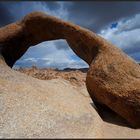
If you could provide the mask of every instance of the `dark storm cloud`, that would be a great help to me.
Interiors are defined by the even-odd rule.
[[[64,4],[65,9],[67,9],[68,13],[68,20],[75,23],[88,28],[96,32],[98,32],[102,29],[106,27],[109,24],[111,28],[111,24],[123,18],[127,19],[131,17],[138,13],[140,13],[140,3],[138,2],[93,2],[89,1],[87,2],[79,1],[77,2],[63,2]],[[55,11],[60,8],[60,4],[58,1],[34,2],[36,1],[30,2],[24,2],[19,1],[17,2],[0,2],[0,25],[2,26],[9,23],[13,22],[21,18],[27,14],[33,11],[43,11],[47,12],[47,9],[51,11]],[[43,8],[46,7],[46,9]]]
[[[124,52],[128,54],[134,54],[138,52],[140,52],[140,42],[136,42],[136,44],[134,41],[133,46],[131,46],[125,49],[123,49]]]
[[[42,2],[42,4],[44,4],[51,10],[59,9],[60,8],[60,4],[56,1],[49,1],[47,2]]]
[[[54,11],[60,8],[60,3],[56,2],[58,1],[52,1],[54,2],[47,1],[49,2],[0,2],[0,26],[3,26],[10,23],[15,22],[15,21],[20,19],[27,14],[33,11],[46,11],[44,12]],[[67,44],[61,41],[57,41],[55,44],[56,48],[59,49],[69,49]]]
[[[0,4],[0,26],[3,26],[12,22],[13,22],[13,16],[8,10],[5,4],[1,3]]]
[[[136,53],[128,55],[130,56],[134,59],[140,64],[140,52],[138,52]]]
[[[126,19],[131,17],[138,13],[140,13],[140,3],[138,2],[100,2],[83,2],[77,1],[79,2],[74,2],[69,6],[68,7],[69,20],[79,24],[80,25],[88,28],[96,32],[98,32],[105,27],[110,24],[110,27],[112,23],[124,18]]]
[[[60,8],[60,4],[57,2],[30,2],[31,1],[27,2],[23,2],[20,1],[16,2],[0,2],[0,26],[3,26],[10,23],[15,22],[15,21],[20,19],[27,14],[34,11],[43,11],[45,12],[58,9]]]

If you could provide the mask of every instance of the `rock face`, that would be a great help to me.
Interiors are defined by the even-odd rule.
[[[93,101],[102,104],[104,104],[109,107],[121,116],[125,118],[130,124],[131,126],[136,128],[140,128],[140,66],[126,55],[119,51],[118,51],[111,49],[105,51],[97,56],[97,58],[91,63],[90,68],[87,74],[86,84],[89,92]]]
[[[45,81],[46,80],[40,80],[33,78],[21,73],[14,71],[8,67],[0,64],[0,125],[0,138],[71,138],[102,137],[103,134],[99,131],[96,130],[101,128],[102,121],[101,119],[95,110],[90,104],[92,102],[86,89],[87,88],[73,86],[67,81],[63,79],[57,79]]]
[[[3,60],[11,67],[26,51],[30,46],[37,44],[43,41],[53,40],[58,39],[66,39],[69,45],[76,54],[88,63],[90,67],[87,74],[86,83],[87,88],[90,95],[94,102],[108,106],[110,108],[121,116],[128,121],[131,126],[135,128],[140,128],[140,66],[132,59],[122,52],[122,51],[94,33],[88,30],[78,26],[71,23],[65,22],[61,20],[51,16],[45,14],[40,12],[35,12],[28,15],[22,20],[12,24],[6,26],[0,29],[0,40],[1,60],[3,64]]]
[[[116,119],[117,116],[106,112],[105,115],[110,123],[101,119],[97,112],[87,91],[85,86],[74,86],[68,81],[61,78],[57,79],[49,80],[39,80],[13,70],[7,66],[1,63],[0,66],[0,138],[140,138],[140,130],[130,128],[121,121]],[[111,119],[115,118],[114,121]]]

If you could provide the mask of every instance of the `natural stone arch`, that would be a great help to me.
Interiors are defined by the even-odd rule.
[[[30,46],[35,45],[44,41],[54,40],[61,39],[65,39],[74,52],[81,58],[87,62],[89,65],[93,59],[94,53],[97,53],[98,49],[97,45],[101,46],[100,45],[102,46],[102,44],[99,37],[94,34],[94,33],[80,27],[71,23],[68,23],[54,17],[45,14],[40,12],[35,12],[28,15],[22,20],[15,23],[9,25],[5,27],[1,28],[0,32],[1,36],[0,35],[0,40],[2,48],[1,52],[4,57],[7,64],[11,67],[12,67],[16,60],[20,58]],[[95,39],[93,41],[93,35]],[[13,52],[12,54],[10,53]]]
[[[28,15],[22,20],[12,24],[6,26],[0,29],[0,48],[1,56],[10,67],[23,55],[30,46],[35,45],[41,42],[51,40],[62,39],[66,39],[66,40],[71,48],[76,54],[90,65],[86,80],[86,85],[89,93],[93,101],[106,105],[124,118],[128,121],[130,125],[136,128],[140,127],[140,68],[138,64],[132,59],[122,52],[122,51],[94,33],[88,30],[68,22],[63,21],[59,19],[45,14],[41,12],[35,12]]]

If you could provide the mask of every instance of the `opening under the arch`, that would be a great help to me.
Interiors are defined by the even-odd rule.
[[[69,46],[66,41],[61,39],[61,40],[50,41],[46,41],[36,45],[29,48],[25,54],[17,61],[13,67],[14,68],[18,68],[22,67],[23,68],[27,67],[36,66],[39,68],[55,68],[59,69],[70,68],[87,68],[88,66],[89,65],[85,62],[75,54]]]

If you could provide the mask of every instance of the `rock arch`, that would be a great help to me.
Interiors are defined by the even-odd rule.
[[[86,85],[89,93],[93,101],[106,105],[127,120],[132,127],[139,128],[140,126],[140,67],[136,62],[110,43],[105,40],[94,33],[84,28],[48,15],[41,12],[33,12],[26,16],[21,20],[1,28],[0,31],[0,50],[1,56],[7,64],[8,66],[12,67],[16,61],[23,55],[30,46],[35,45],[41,42],[51,40],[61,39],[65,39],[68,43],[71,48],[76,54],[90,65],[86,80]]]
[[[24,19],[15,23],[9,25],[5,27],[1,28],[0,33],[1,34],[0,39],[0,44],[2,49],[1,52],[4,57],[7,64],[11,67],[12,67],[16,60],[20,58],[30,46],[35,45],[44,41],[61,39],[65,39],[76,54],[84,60],[89,64],[91,63],[93,55],[91,54],[97,52],[98,47],[96,46],[99,45],[100,47],[101,43],[100,38],[98,37],[93,33],[87,30],[75,25],[71,23],[68,23],[54,17],[45,14],[40,12],[34,12],[24,17]],[[94,35],[95,39],[95,40],[92,39]]]

